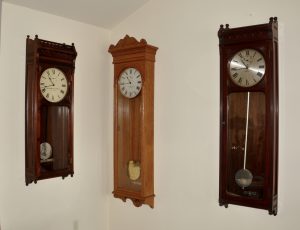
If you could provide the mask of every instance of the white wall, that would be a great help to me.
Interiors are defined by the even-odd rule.
[[[298,44],[300,29],[298,12],[300,5],[299,0],[273,1],[248,0],[204,1],[152,0],[113,30],[111,38],[109,31],[3,2],[1,26],[0,81],[0,105],[2,106],[0,114],[0,222],[2,230],[120,230],[211,229],[261,229],[286,230],[299,228],[299,217],[300,207],[298,175],[299,151],[300,108],[298,104],[300,80],[297,67],[300,56],[300,48]],[[279,16],[280,62],[280,144],[279,185],[279,212],[277,217],[269,216],[266,211],[230,205],[228,209],[218,206],[219,92],[219,57],[217,32],[221,23],[228,23],[233,27],[267,22],[270,16]],[[129,200],[125,203],[112,197],[111,192],[113,188],[112,165],[113,83],[111,57],[107,52],[108,44],[115,43],[126,34],[145,39],[151,44],[159,47],[157,54],[155,88],[155,209],[144,206],[136,209]],[[42,181],[25,187],[24,144],[25,46],[26,34],[33,36],[37,33],[40,38],[69,44],[74,42],[78,53],[75,75],[75,135],[74,140],[75,176],[64,180],[57,178]]]
[[[1,23],[2,19],[1,21],[2,17],[2,0],[0,0],[0,53],[1,51]]]
[[[107,86],[111,83],[107,65],[111,65],[107,51],[109,44],[110,31],[105,30],[74,21],[9,4],[4,2],[2,12],[2,49],[0,58],[0,103],[1,107],[0,118],[0,219],[2,230],[92,230],[107,229],[108,217],[108,183],[107,174],[108,170],[107,129],[107,112],[108,104],[105,98]],[[43,39],[70,44],[74,41],[78,54],[75,71],[74,136],[74,161],[75,173],[73,178],[68,177],[64,180],[57,178],[39,181],[26,187],[25,182],[25,98],[25,55],[26,35],[34,36],[36,33]]]
[[[220,229],[269,229],[278,230],[299,229],[300,197],[300,185],[298,181],[300,154],[299,138],[300,122],[299,90],[300,80],[298,67],[300,58],[299,38],[300,34],[300,18],[299,14],[300,4],[298,0],[279,1],[275,0],[229,0],[223,1],[211,0],[207,1],[189,0],[185,1],[173,0],[152,0],[112,30],[112,43],[115,43],[126,34],[139,38],[145,38],[149,43],[158,47],[155,78],[155,206],[153,210],[148,207],[135,208],[130,201],[123,202],[110,196],[110,230],[134,230],[141,229],[145,230]],[[220,24],[229,23],[231,27],[267,23],[272,15],[279,17],[280,75],[280,129],[279,198],[279,211],[277,217],[269,216],[267,211],[230,205],[228,209],[218,206],[219,138],[219,57],[217,32]],[[110,87],[109,119],[112,131],[112,87]],[[110,189],[113,190],[112,177],[112,157],[110,157]],[[110,145],[112,153],[112,134],[110,134]]]

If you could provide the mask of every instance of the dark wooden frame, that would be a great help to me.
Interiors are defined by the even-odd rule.
[[[39,39],[36,34],[35,39],[31,39],[27,35],[26,44],[26,74],[25,97],[25,181],[27,185],[38,180],[61,176],[63,178],[69,175],[73,176],[74,172],[73,165],[73,117],[74,111],[73,107],[74,101],[74,81],[75,61],[77,54],[73,43],[70,47],[70,45],[62,44]],[[67,107],[69,112],[68,125],[66,132],[68,132],[68,159],[67,168],[59,170],[54,170],[50,172],[41,172],[40,153],[40,144],[42,136],[41,111],[42,107],[49,107],[51,106],[63,106]],[[51,103],[44,99],[40,92],[39,85],[39,80],[43,71],[50,67],[56,67],[60,69],[65,73],[68,83],[68,90],[67,94],[63,100],[57,103]]]
[[[220,56],[220,157],[219,180],[219,204],[228,207],[228,204],[233,204],[269,210],[269,214],[277,215],[278,185],[278,94],[278,28],[277,17],[270,18],[270,23],[251,26],[235,28],[230,29],[228,24],[224,27],[222,24],[218,32]],[[226,176],[228,171],[227,156],[227,105],[229,92],[245,92],[247,91],[254,92],[265,92],[266,114],[265,120],[266,122],[265,131],[265,157],[266,161],[265,169],[264,198],[259,200],[246,197],[233,195],[226,192],[227,180]],[[265,58],[267,67],[264,78],[261,82],[254,86],[249,88],[243,88],[236,85],[230,80],[229,73],[227,68],[230,57],[239,50],[244,48],[255,49],[260,51]]]

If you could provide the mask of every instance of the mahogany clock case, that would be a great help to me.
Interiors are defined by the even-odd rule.
[[[74,87],[74,80],[75,60],[77,55],[74,44],[68,45],[39,39],[36,34],[35,39],[31,39],[27,35],[26,46],[26,67],[25,106],[25,180],[27,185],[38,180],[56,177],[65,177],[69,175],[73,176],[74,172],[73,165],[73,109]],[[57,95],[53,93],[52,98],[55,100],[52,102],[48,94],[57,91]],[[54,96],[60,96],[61,94],[62,98],[54,99]],[[49,93],[41,94],[47,89]],[[47,80],[41,81],[42,77]]]
[[[278,31],[277,18],[270,18],[269,23],[251,26],[235,28],[229,28],[229,25],[221,26],[218,32],[220,53],[220,152],[219,185],[219,204],[228,207],[228,204],[233,204],[269,210],[269,214],[277,215],[278,173]],[[265,71],[262,80],[249,87],[242,87],[234,83],[230,76],[229,64],[233,56],[239,52],[248,49],[255,53],[259,53],[265,58]],[[250,176],[250,185],[242,186],[237,183],[235,177],[237,172],[242,167],[244,161],[244,172],[251,171]],[[248,111],[249,115],[246,119],[247,95],[249,95],[248,100]],[[249,129],[245,130],[245,121],[249,122]],[[243,142],[248,134],[248,142]],[[245,154],[247,149],[247,159]]]

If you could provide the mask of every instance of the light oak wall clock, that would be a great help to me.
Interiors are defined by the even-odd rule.
[[[120,198],[125,202],[127,198],[132,200],[135,206],[139,207],[143,204],[146,204],[153,208],[154,206],[154,174],[153,157],[154,118],[154,65],[157,48],[148,44],[143,38],[139,42],[134,38],[127,35],[115,45],[111,45],[108,51],[113,55],[114,73],[114,189],[113,193],[115,198]]]
[[[25,180],[27,185],[38,180],[61,176],[63,178],[69,175],[73,176],[73,116],[74,80],[75,60],[77,55],[74,44],[68,45],[39,39],[37,35],[33,40],[28,36],[26,42],[26,79],[25,102]]]
[[[278,54],[278,27],[277,18],[273,17],[268,23],[264,24],[229,29],[229,25],[221,26],[218,32],[220,56],[220,139],[220,172],[219,195],[219,204],[226,207],[230,204],[240,205],[268,210],[270,214],[277,215],[278,175]]]

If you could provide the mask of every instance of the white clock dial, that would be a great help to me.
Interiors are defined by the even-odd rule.
[[[233,82],[239,86],[244,87],[249,87],[253,86],[257,84],[262,80],[265,73],[266,67],[265,60],[263,56],[259,51],[252,49],[244,49],[239,51],[233,56],[233,57],[229,63],[229,71],[230,77]]]
[[[40,159],[42,160],[46,160],[50,158],[52,154],[52,148],[50,144],[46,142],[44,142],[40,144]]]
[[[47,68],[42,74],[40,78],[40,91],[44,98],[50,102],[56,103],[57,102],[61,101],[66,95],[68,90],[68,86],[66,77],[64,73],[59,69],[55,68]]]
[[[137,69],[133,68],[126,68],[121,74],[118,81],[120,91],[122,94],[123,95],[128,98],[133,98],[137,96],[141,90],[142,86],[142,79],[141,74]]]

